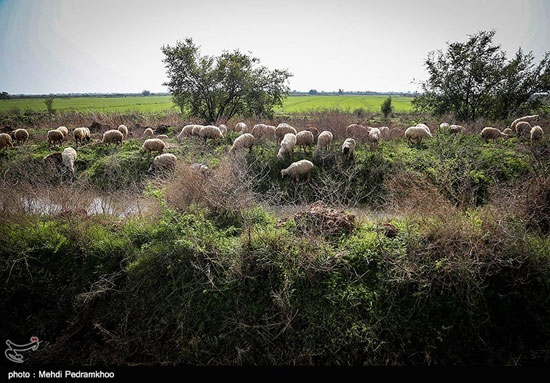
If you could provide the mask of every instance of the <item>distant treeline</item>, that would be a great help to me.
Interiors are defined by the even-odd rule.
[[[409,97],[413,97],[419,94],[416,92],[385,92],[363,91],[345,91],[341,90],[335,91],[319,91],[312,89],[311,91],[305,92],[293,90],[290,94],[292,96],[309,96],[313,95],[326,96],[351,95],[389,95]]]

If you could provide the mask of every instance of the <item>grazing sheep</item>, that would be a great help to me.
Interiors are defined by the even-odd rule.
[[[128,136],[128,129],[125,125],[121,124],[117,129],[123,134],[124,138],[127,138]]]
[[[441,129],[451,128],[450,127],[450,125],[448,123],[444,122],[445,123],[441,123],[439,127]]]
[[[346,128],[346,137],[353,138],[358,140],[362,140],[363,139],[368,135],[369,130],[367,127],[360,125],[356,124],[352,124],[347,127]]]
[[[460,125],[456,125],[452,124],[454,125],[450,125],[450,129],[449,130],[450,134],[454,134],[463,133],[465,129],[461,126]]]
[[[528,135],[531,130],[531,124],[530,126],[529,122],[524,121],[521,121],[516,124],[515,125],[515,132],[518,138],[519,137],[520,138],[526,135]]]
[[[354,157],[356,142],[353,138],[347,138],[344,142],[342,146],[342,151],[343,155],[349,159],[353,159]]]
[[[240,122],[236,124],[234,131],[236,132],[245,133],[249,133],[247,127],[247,126],[244,122]]]
[[[168,139],[170,138],[166,135],[162,134],[163,135],[157,135],[156,138],[161,139]]]
[[[306,175],[308,183],[311,177],[311,172],[314,166],[313,163],[307,160],[301,160],[291,164],[290,166],[285,169],[281,170],[281,177],[284,178],[285,174],[295,178],[296,182],[299,181],[300,176]]]
[[[47,136],[48,145],[53,145],[57,144],[62,145],[64,139],[64,135],[61,131],[56,129],[57,130],[52,130],[48,131]]]
[[[16,129],[13,133],[13,137],[17,143],[24,143],[28,140],[29,136],[28,130],[20,128],[22,129]]]
[[[371,145],[371,149],[376,146],[378,145],[381,136],[381,132],[380,129],[376,128],[372,128],[369,132],[368,137],[368,139]]]
[[[426,124],[420,123],[415,126],[419,127],[424,128],[427,132],[431,134],[431,130],[430,129]]]
[[[70,172],[74,175],[74,163],[77,157],[77,152],[72,147],[68,147],[63,150],[62,155],[62,161],[64,165],[68,168]]]
[[[151,166],[148,171],[151,172],[155,170],[167,170],[171,171],[175,169],[177,161],[177,157],[173,154],[169,153],[165,153],[159,155],[155,157]]]
[[[85,140],[88,143],[91,139],[90,130],[85,127],[81,127],[79,128],[74,129],[73,134],[75,141],[75,143],[81,143]]]
[[[160,139],[156,138],[151,138],[153,139],[148,139],[144,141],[142,148],[145,151],[150,155],[151,152],[154,151],[161,153],[162,153],[165,148],[166,144]]]
[[[431,132],[423,126],[413,126],[415,127],[410,127],[406,129],[405,133],[405,137],[406,137],[410,145],[413,139],[414,140],[420,143],[421,143],[423,138],[433,137],[432,136]]]
[[[6,133],[0,133],[0,150],[1,150],[5,148],[13,148],[13,146],[12,139],[10,135]]]
[[[491,127],[485,127],[481,132],[481,136],[485,141],[487,143],[489,138],[495,140],[501,137],[507,137],[507,134],[506,134],[495,128]]]
[[[200,135],[200,130],[205,126],[201,125],[195,125],[192,130],[191,134],[193,135],[191,136],[199,137]]]
[[[316,141],[319,135],[319,131],[318,128],[312,126],[305,129],[306,131],[310,131],[313,135],[314,136],[314,140]]]
[[[517,131],[516,127],[519,122],[533,122],[537,120],[539,116],[537,115],[530,115],[532,116],[527,116],[521,117],[513,121],[510,126],[511,129],[517,132]]]
[[[152,137],[154,134],[153,130],[150,128],[146,128],[143,133],[142,137]]]
[[[539,126],[535,126],[531,129],[530,133],[531,143],[532,145],[534,141],[538,141],[542,139],[544,133],[541,127]]]
[[[404,132],[402,129],[396,128],[391,128],[389,132],[389,139],[399,138],[404,137]]]
[[[69,129],[64,126],[61,126],[56,129],[57,130],[63,133],[64,138],[68,136],[69,131],[67,130]]]
[[[277,156],[278,159],[282,161],[286,158],[291,159],[292,154],[295,146],[296,146],[297,138],[295,134],[291,133],[286,133],[280,144],[280,147]]]
[[[203,138],[206,142],[208,138],[213,139],[219,139],[223,138],[223,134],[221,130],[217,127],[212,125],[209,125],[202,127],[199,132],[199,136]]]
[[[240,136],[236,138],[230,150],[229,149],[229,153],[233,153],[238,150],[242,149],[247,148],[251,151],[255,141],[255,137],[251,134],[247,133],[245,133]]]
[[[122,144],[123,140],[123,133],[118,130],[116,130],[112,129],[105,132],[103,135],[102,143],[108,145],[114,143],[115,145]]]
[[[291,133],[295,135],[297,134],[297,132],[295,128],[286,123],[281,123],[276,127],[275,134],[277,138],[277,142],[280,143],[285,135],[288,133]]]
[[[178,142],[182,143],[180,142],[186,137],[190,137],[192,136],[193,128],[199,125],[191,124],[193,125],[188,125],[184,126],[180,133],[177,137]]]
[[[296,146],[301,148],[305,151],[306,147],[312,147],[314,144],[314,137],[312,132],[306,130],[302,131],[301,131],[296,134]]]
[[[257,139],[274,140],[276,139],[276,128],[273,126],[271,126],[263,124],[257,124],[253,127],[252,131],[252,135]]]
[[[328,151],[333,140],[333,134],[329,131],[323,131],[318,135],[317,142],[317,152],[320,152],[324,150]]]
[[[220,124],[218,127],[222,133],[222,135],[226,135],[228,130],[227,126],[223,124]]]
[[[514,133],[512,129],[510,128],[505,128],[502,132],[506,134],[507,134],[507,138],[511,137]]]

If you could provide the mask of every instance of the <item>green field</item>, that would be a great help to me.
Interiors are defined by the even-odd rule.
[[[89,97],[67,98],[56,98],[53,102],[54,109],[60,111],[69,111],[74,110],[83,112],[88,111],[103,111],[122,112],[126,111],[157,112],[168,110],[175,107],[172,102],[170,96],[155,96],[139,97]],[[373,112],[378,112],[382,103],[386,96],[295,96],[289,97],[278,111],[282,113],[297,113],[315,110],[338,109],[352,112],[357,109]],[[7,112],[16,108],[22,111],[29,109],[36,111],[46,111],[44,99],[39,98],[0,100],[0,112]],[[396,96],[392,98],[395,112],[405,112],[410,111],[412,98]]]

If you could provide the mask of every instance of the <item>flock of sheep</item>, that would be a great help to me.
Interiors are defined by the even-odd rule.
[[[329,151],[334,137],[332,133],[326,130],[319,132],[317,128],[311,127],[298,132],[295,128],[286,123],[280,123],[277,127],[264,124],[256,124],[251,129],[243,122],[239,122],[232,128],[222,125],[186,125],[177,136],[177,142],[194,137],[201,137],[204,141],[221,139],[229,132],[239,133],[229,152],[230,156],[245,149],[251,150],[258,141],[277,141],[279,146],[276,159],[282,161],[291,159],[295,148],[305,150],[316,146],[315,156]],[[406,137],[409,143],[420,142],[424,139],[433,137],[430,128],[423,123],[405,129],[382,127],[378,128],[352,124],[346,128],[346,138],[341,147],[341,154],[348,159],[353,159],[358,141],[367,141],[373,149],[383,139]],[[544,133],[540,126],[531,127],[531,123],[537,120],[538,115],[518,118],[507,128],[502,131],[492,127],[485,127],[481,132],[481,137],[486,141],[516,135],[519,139],[529,136],[532,143],[541,139]],[[178,158],[172,153],[163,153],[166,145],[163,139],[168,139],[167,135],[154,135],[153,129],[148,128],[143,132],[144,142],[141,148],[149,155],[153,152],[157,152],[150,170],[174,170]],[[69,146],[61,153],[52,153],[44,158],[45,162],[64,166],[73,174],[77,151]],[[301,176],[306,176],[309,181],[314,164],[308,160],[301,160],[280,171],[282,177],[287,175],[298,181]],[[110,129],[103,133],[101,143],[119,145],[129,136],[129,129],[123,124],[116,129]],[[26,129],[17,129],[10,134],[0,133],[0,149],[13,147],[12,137],[18,143],[25,143],[30,136]],[[69,137],[69,128],[62,126],[47,133],[48,145],[60,145]],[[74,128],[72,133],[76,144],[88,143],[91,139],[90,129],[85,127]],[[451,134],[463,133],[467,130],[463,126],[441,123],[439,129],[448,129]],[[204,174],[208,167],[199,163],[191,165]]]

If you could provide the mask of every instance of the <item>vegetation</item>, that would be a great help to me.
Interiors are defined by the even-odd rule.
[[[391,113],[392,115],[393,109],[391,96],[388,96],[388,97],[382,104],[380,109],[386,120]]]
[[[275,107],[282,106],[283,100],[291,92],[286,82],[291,75],[287,70],[270,70],[263,66],[259,66],[259,59],[252,57],[237,50],[230,52],[224,52],[219,56],[201,56],[198,46],[193,43],[192,39],[188,38],[183,41],[178,41],[175,46],[163,46],[162,51],[165,56],[164,60],[169,80],[165,84],[169,89],[175,103],[181,110],[183,114],[201,118],[205,124],[212,124],[221,121],[225,121],[236,115],[263,117],[272,117]]]
[[[171,111],[178,110],[169,96],[145,96],[141,97],[93,97],[55,98],[57,112],[70,112],[74,111],[81,112],[123,112],[132,111],[144,113]],[[291,96],[285,99],[282,106],[275,109],[276,114],[305,113],[316,111],[336,110],[345,111],[363,110],[365,112],[378,112],[386,96]],[[27,98],[23,99],[0,100],[0,114],[15,112],[21,113],[46,111],[43,98]],[[392,96],[392,103],[397,113],[411,112],[411,97]]]
[[[494,31],[483,31],[470,36],[468,41],[448,44],[446,51],[431,52],[425,62],[429,78],[423,85],[424,94],[414,99],[414,106],[419,110],[431,112],[436,115],[452,113],[461,121],[472,121],[482,117],[500,120],[540,107],[540,99],[532,97],[538,92],[548,92],[550,88],[550,52],[546,53],[537,66],[532,53],[524,54],[520,48],[514,58],[507,61],[505,53],[499,46],[493,43]]]

